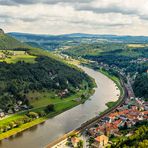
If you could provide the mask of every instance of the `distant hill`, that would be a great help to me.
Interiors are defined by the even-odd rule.
[[[119,41],[129,43],[144,43],[148,42],[148,36],[128,36],[130,35],[124,36],[119,35],[103,34],[93,34],[77,33],[70,34],[56,35],[50,35],[36,34],[20,33],[13,32],[8,34],[10,35],[20,40],[20,39],[25,42],[27,42],[33,40],[47,40],[45,41],[50,40],[70,40],[76,38],[92,38],[105,39],[115,41]]]
[[[44,49],[49,50],[54,50],[60,46],[63,42],[71,40],[71,37],[69,40],[69,37],[63,36],[46,35],[35,34],[19,33],[11,32],[13,33],[9,33],[7,34],[13,37],[22,42],[26,43],[31,46]]]
[[[10,32],[12,33],[8,33],[8,35],[13,37],[20,41],[25,43],[31,46],[38,48],[40,48],[51,51],[58,49],[64,46],[76,46],[81,44],[82,43],[86,43],[90,44],[96,42],[106,41],[110,42],[127,43],[147,43],[148,41],[148,37],[146,36],[120,36],[107,34],[107,35],[92,34],[76,33],[70,34],[54,35],[48,34],[50,35],[38,34],[22,33],[14,32]]]

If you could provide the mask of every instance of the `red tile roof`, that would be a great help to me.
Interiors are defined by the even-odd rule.
[[[118,126],[122,120],[120,119],[118,120],[117,120],[114,122],[112,123],[117,126]]]
[[[148,115],[148,111],[144,111],[144,113],[143,111],[144,115]]]

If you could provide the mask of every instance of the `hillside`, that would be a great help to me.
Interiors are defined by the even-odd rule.
[[[70,56],[79,57],[79,56],[82,57],[89,55],[95,55],[93,56],[103,54],[103,52],[107,52],[112,51],[119,49],[121,49],[122,47],[122,49],[126,48],[126,44],[116,43],[105,41],[101,42],[97,41],[99,42],[91,43],[84,43],[76,46],[72,46],[67,50],[63,50],[63,53],[70,55]]]
[[[26,34],[28,33],[17,33],[13,32],[15,33],[9,33],[7,34],[19,40],[24,42],[25,43],[26,43],[31,46],[38,48],[41,48],[47,50],[51,50],[49,51],[55,50],[55,49],[60,47],[64,42],[69,41],[69,38],[64,36],[60,36],[48,35],[28,34],[30,33]]]
[[[41,105],[40,103],[41,101],[44,105],[55,101],[46,98],[46,94],[52,98],[60,99],[73,95],[77,93],[82,94],[81,91],[87,88],[93,88],[93,83],[90,77],[84,73],[80,70],[65,63],[61,60],[56,60],[57,57],[54,56],[48,52],[44,51],[40,49],[29,48],[10,36],[1,33],[0,38],[0,79],[0,109],[5,110],[5,112],[14,112],[23,108],[22,106],[26,105],[30,107],[35,104]],[[21,100],[21,106],[18,105]],[[16,108],[17,105],[17,110]]]
[[[133,80],[131,81],[135,82],[133,86],[136,96],[141,97],[146,97],[146,99],[148,95],[146,90],[148,90],[147,83],[144,83],[145,79],[147,81],[147,78],[146,72],[148,68],[147,60],[148,58],[148,37],[146,36],[130,36],[106,35],[90,34],[76,33],[72,34],[54,35],[39,35],[19,33],[11,33],[9,34],[20,40],[26,42],[35,47],[37,47],[53,51],[56,50],[56,52],[61,52],[75,58],[80,58],[80,57],[96,61],[98,64],[102,62],[102,63],[107,64],[110,66],[117,68],[124,71],[125,75],[130,74]],[[141,85],[136,86],[139,82]],[[143,75],[145,75],[146,79]],[[139,73],[139,75],[136,74]],[[141,77],[142,79],[139,78]]]
[[[14,38],[13,38],[10,36],[4,33],[4,32],[1,28],[1,30],[0,33],[1,31],[0,36],[0,49],[10,49],[21,48],[25,48],[26,46],[25,45]]]

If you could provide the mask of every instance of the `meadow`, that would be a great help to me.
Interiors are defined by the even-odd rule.
[[[9,63],[15,63],[19,61],[23,61],[29,63],[34,63],[35,61],[36,56],[31,55],[24,51],[20,51],[8,50],[5,51],[1,50],[0,53],[0,62],[6,61],[4,62]],[[3,59],[2,57],[3,55]]]

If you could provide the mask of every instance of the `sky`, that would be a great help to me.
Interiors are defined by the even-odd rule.
[[[130,35],[144,35],[148,36],[148,0],[0,0],[0,28],[4,29],[6,33],[7,32],[22,32],[40,34],[59,34],[78,33],[101,34],[107,34]]]

